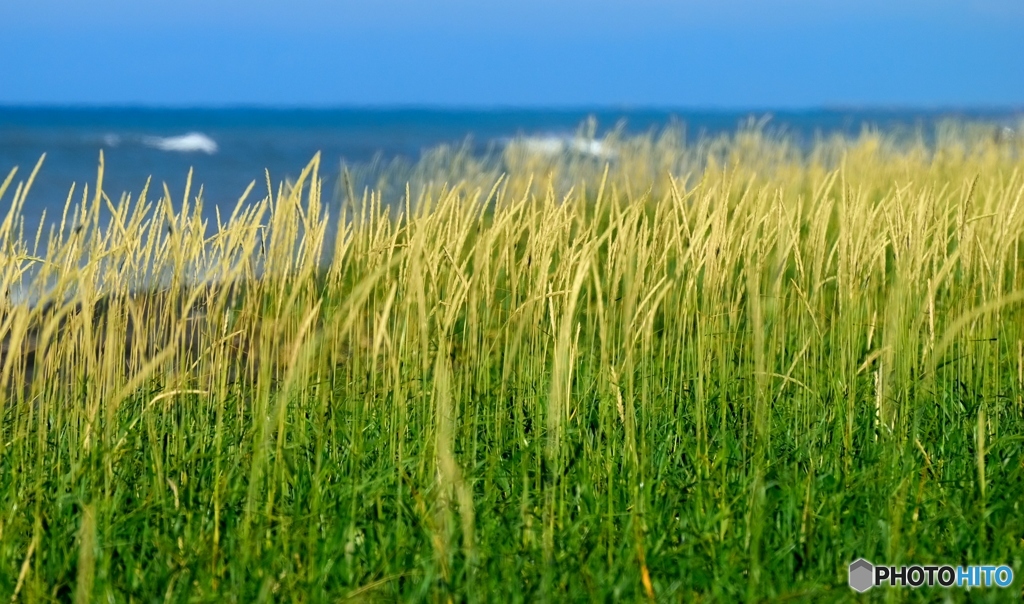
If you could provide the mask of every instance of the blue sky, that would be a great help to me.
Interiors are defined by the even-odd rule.
[[[795,108],[829,106],[1024,106],[1024,3],[1020,0],[690,0],[586,0],[430,0],[244,0],[5,0],[0,3],[0,104],[290,105],[551,106],[611,106],[713,108]]]

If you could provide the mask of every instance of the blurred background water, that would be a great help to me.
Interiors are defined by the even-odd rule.
[[[321,153],[324,207],[329,214],[327,241],[333,240],[341,203],[350,198],[356,206],[367,188],[383,192],[383,204],[401,204],[408,182],[415,202],[418,190],[445,182],[465,182],[485,188],[502,174],[543,173],[557,164],[555,188],[564,193],[584,175],[599,179],[606,162],[616,166],[618,149],[629,162],[644,156],[655,163],[645,169],[687,178],[699,173],[709,152],[734,133],[753,129],[773,139],[784,138],[797,153],[810,149],[815,141],[835,136],[854,137],[866,130],[882,133],[890,142],[928,143],[969,130],[973,136],[1018,137],[1024,113],[1011,110],[918,111],[910,110],[718,111],[618,110],[273,109],[263,108],[177,109],[99,107],[0,107],[0,180],[17,166],[15,184],[26,179],[43,153],[47,156],[22,207],[23,230],[15,229],[11,236],[26,243],[29,256],[34,233],[53,234],[73,183],[72,207],[82,200],[86,184],[92,201],[101,150],[105,164],[103,190],[115,206],[126,192],[135,200],[150,178],[149,201],[159,200],[166,185],[176,208],[182,203],[189,169],[194,170],[189,205],[202,191],[204,217],[211,218],[216,205],[226,219],[249,184],[255,182],[250,202],[267,197],[267,171],[275,191],[280,182],[295,179],[316,153]],[[21,275],[7,287],[11,300],[34,302],[52,288],[57,274],[38,281],[37,264],[24,255]],[[187,279],[216,281],[221,259],[211,252],[201,266],[189,267]],[[141,289],[170,278],[147,264],[128,286]],[[668,139],[653,155],[637,151],[636,144]],[[0,201],[5,216],[16,194],[13,185]],[[104,205],[97,218],[101,231],[109,224],[110,212]],[[79,232],[70,215],[63,236]],[[258,253],[253,265],[258,273],[263,270]],[[212,235],[213,224],[207,221],[205,237]],[[86,252],[77,263],[84,266],[90,256]],[[45,228],[38,229],[45,210]]]
[[[687,141],[729,133],[754,120],[771,131],[807,145],[817,137],[834,134],[855,135],[869,127],[888,133],[932,136],[936,125],[946,120],[990,122],[996,128],[1017,126],[1021,113],[1009,110],[928,111],[924,110],[689,111],[611,109],[593,110],[301,109],[236,108],[186,109],[104,107],[0,107],[0,172],[19,166],[19,178],[25,178],[43,152],[47,156],[24,207],[25,224],[34,224],[45,207],[51,217],[64,206],[71,183],[77,183],[76,198],[80,197],[84,183],[94,184],[100,150],[105,154],[105,192],[116,203],[122,192],[138,193],[148,178],[153,178],[154,198],[165,182],[176,200],[183,194],[188,169],[194,168],[193,198],[202,184],[205,203],[231,208],[250,182],[256,181],[255,196],[264,197],[267,169],[273,182],[297,175],[317,151],[321,152],[325,192],[337,197],[343,166],[414,164],[426,153],[444,144],[476,156],[498,153],[516,136],[539,152],[557,152],[566,147],[584,123],[592,124],[588,135],[599,140],[611,130],[623,134],[656,133],[667,127],[678,127]],[[601,159],[602,148],[596,145],[576,149]],[[1,202],[7,207],[13,196],[10,191]]]

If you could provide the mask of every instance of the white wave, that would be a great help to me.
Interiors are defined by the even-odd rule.
[[[573,150],[582,154],[600,158],[610,158],[614,156],[614,152],[605,142],[592,139],[574,139],[572,143]]]
[[[196,132],[192,132],[184,135],[171,137],[145,137],[142,142],[146,145],[163,151],[176,152],[203,152],[209,154],[215,154],[218,150],[218,145],[213,139],[201,133]]]
[[[108,134],[103,137],[104,144],[109,147],[117,147],[121,141],[121,137],[115,134]]]
[[[550,137],[531,137],[523,139],[521,143],[527,152],[545,155],[557,155],[563,153],[566,149],[566,142],[565,138],[549,136]]]
[[[582,155],[590,156],[596,158],[609,159],[615,156],[614,150],[607,144],[601,140],[564,136],[539,136],[523,138],[517,141],[509,141],[513,145],[521,145],[526,152],[543,155],[559,155],[570,151]]]

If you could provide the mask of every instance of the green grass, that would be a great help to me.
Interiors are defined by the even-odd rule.
[[[14,210],[1,229],[0,275],[6,288],[27,287],[43,297],[34,307],[3,301],[0,427],[0,596],[16,601],[511,601],[628,600],[691,601],[1018,600],[1024,571],[1024,270],[1024,142],[972,136],[966,129],[929,147],[867,133],[855,141],[821,140],[809,154],[752,130],[694,148],[671,136],[615,139],[619,155],[608,167],[581,157],[544,158],[513,149],[502,160],[506,175],[466,157],[439,165],[435,182],[389,195],[349,193],[340,205],[322,200],[316,159],[299,179],[212,221],[187,190],[179,208],[169,192],[108,200],[98,182],[66,214],[68,227],[41,238],[18,227],[26,187],[0,187]],[[1010,590],[877,589],[859,598],[846,585],[846,565],[860,556],[878,563],[1009,564],[1018,575]],[[145,307],[152,294],[123,295],[156,267],[176,303]],[[188,321],[202,319],[199,351],[182,342]],[[188,278],[198,273],[221,286],[198,288]],[[16,351],[33,346],[33,367]],[[324,215],[346,225],[334,234]]]

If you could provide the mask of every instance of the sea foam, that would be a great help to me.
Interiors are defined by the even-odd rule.
[[[181,136],[165,137],[147,137],[143,139],[143,143],[148,146],[154,148],[164,151],[177,152],[202,152],[208,154],[213,154],[217,152],[218,146],[216,142],[211,138],[204,134],[196,132],[192,132]]]
[[[518,141],[514,140],[508,141],[512,144],[520,143],[527,152],[543,155],[556,155],[571,152],[596,158],[611,159],[615,157],[615,151],[604,142],[600,140],[565,136],[537,136],[533,137],[527,137]]]

